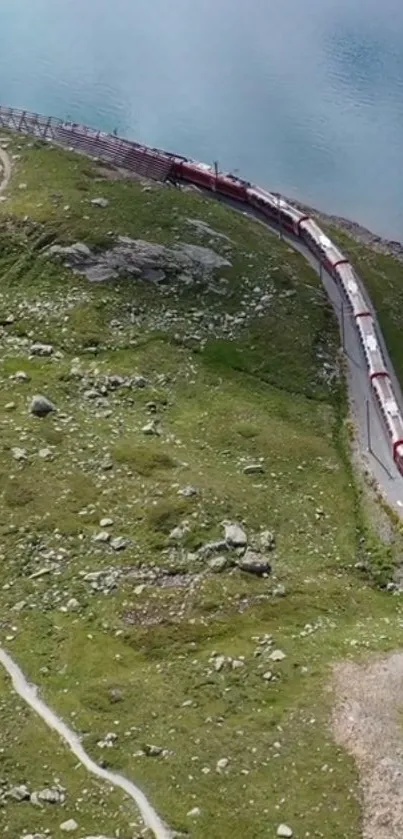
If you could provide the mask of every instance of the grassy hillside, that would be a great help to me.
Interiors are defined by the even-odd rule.
[[[296,835],[354,839],[361,834],[356,773],[349,759],[333,743],[328,724],[331,696],[325,689],[333,660],[395,645],[401,633],[400,601],[379,590],[374,582],[385,582],[401,546],[394,535],[382,546],[368,524],[350,463],[345,429],[346,399],[337,364],[338,335],[318,278],[299,256],[258,224],[190,192],[122,180],[85,159],[8,136],[8,151],[15,156],[13,180],[0,207],[0,422],[0,518],[3,585],[0,589],[1,640],[50,703],[80,735],[94,758],[127,774],[143,787],[171,827],[193,837],[274,837],[279,823],[288,823]],[[15,698],[5,677],[1,676],[0,776],[5,788],[22,783],[37,791],[58,780],[66,791],[66,803],[39,807],[6,796],[2,817],[8,836],[49,830],[53,839],[62,839],[61,823],[74,816],[80,835],[101,833],[126,839],[139,835],[138,817],[132,805],[86,776],[52,735]],[[77,275],[47,254],[48,245],[83,242],[99,249],[110,247],[118,234],[170,245],[185,243],[209,247],[230,263],[201,282],[157,282],[132,276],[97,284]],[[223,538],[225,523],[240,523],[259,560],[271,563],[272,572],[263,578],[239,569],[240,551],[204,547]],[[42,420],[31,415],[28,407],[35,393],[47,396],[58,410]],[[52,345],[44,357],[31,347],[38,342]],[[110,202],[104,209],[89,203],[99,196]]]

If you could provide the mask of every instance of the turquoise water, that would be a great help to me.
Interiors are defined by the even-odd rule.
[[[0,102],[89,123],[143,141],[210,162],[217,159],[223,169],[239,170],[244,176],[332,212],[343,213],[391,237],[403,239],[403,0],[192,0],[29,0],[0,0]]]

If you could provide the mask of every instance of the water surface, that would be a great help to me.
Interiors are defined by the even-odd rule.
[[[327,210],[348,215],[390,237],[403,238],[403,2],[397,0],[253,0],[87,0],[2,0],[0,10],[0,102],[85,122],[210,162],[217,159],[222,169],[238,170],[246,177]]]

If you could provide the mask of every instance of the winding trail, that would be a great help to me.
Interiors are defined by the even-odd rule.
[[[120,788],[131,797],[136,804],[147,827],[152,830],[156,839],[173,839],[173,833],[162,821],[142,791],[132,782],[117,773],[101,768],[87,755],[78,737],[46,704],[38,695],[37,686],[30,685],[21,670],[8,654],[0,647],[0,661],[9,674],[15,691],[44,721],[48,727],[57,732],[81,763],[90,773],[115,786]]]

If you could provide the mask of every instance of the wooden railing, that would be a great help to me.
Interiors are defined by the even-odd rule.
[[[46,117],[36,113],[0,106],[0,127],[31,135],[40,139],[82,152],[93,157],[134,172],[141,176],[156,180],[163,181],[169,176],[172,166],[173,158],[178,156],[152,149],[128,140],[72,122],[68,122],[52,117]]]

